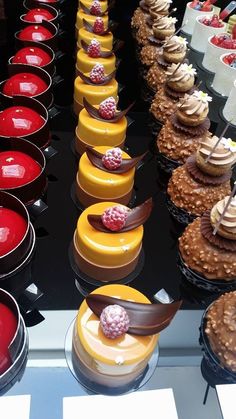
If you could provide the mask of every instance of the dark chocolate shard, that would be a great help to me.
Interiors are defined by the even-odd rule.
[[[113,54],[114,53],[112,49],[111,51],[100,51],[100,53],[99,57],[106,58],[111,57]],[[86,53],[88,53],[88,49],[89,45],[83,40],[81,40],[81,44],[83,49]]]
[[[117,304],[125,309],[129,317],[130,325],[127,333],[144,336],[151,335],[158,333],[168,326],[183,302],[182,301],[178,301],[168,304],[154,303],[156,304],[148,304],[138,303],[121,299],[98,294],[91,294],[86,297],[86,302],[95,315],[100,318],[103,309],[109,305]]]
[[[95,33],[93,29],[93,25],[92,25],[87,21],[84,19],[83,18],[83,23],[84,27],[87,31],[91,33]],[[109,33],[110,31],[109,25],[108,28],[102,32],[98,33],[97,34],[97,35],[102,36],[103,36]]]
[[[150,215],[152,210],[153,204],[152,197],[140,205],[130,210],[129,211],[127,217],[126,222],[124,226],[121,230],[117,231],[113,231],[106,228],[102,221],[102,215],[89,214],[87,217],[88,221],[92,227],[99,231],[106,233],[117,234],[125,232],[130,231],[140,226],[146,222]]]
[[[87,8],[80,0],[80,8],[82,9],[84,13],[88,15],[92,15],[89,8]],[[95,16],[100,17],[101,17],[105,15],[106,13],[107,15],[108,9],[104,10],[106,11],[100,13]]]
[[[115,77],[116,73],[116,71],[114,71],[108,75],[106,76],[105,76],[104,80],[98,83],[93,83],[91,79],[79,70],[77,70],[77,74],[86,84],[91,85],[98,85],[102,86],[107,84]]]
[[[99,169],[109,173],[120,174],[128,172],[130,170],[136,166],[144,157],[147,153],[147,152],[137,157],[129,159],[122,158],[122,161],[121,166],[114,170],[110,170],[105,167],[102,162],[103,154],[98,152],[94,148],[90,147],[86,147],[86,152],[87,156],[92,164]]]
[[[158,39],[153,36],[149,36],[151,37],[148,37],[148,39],[150,42],[152,44],[156,46],[157,46],[161,47],[164,43],[165,41]]]
[[[83,98],[83,103],[84,107],[91,117],[101,121],[105,121],[110,123],[114,123],[117,122],[125,116],[134,104],[134,102],[127,108],[123,111],[117,112],[113,118],[111,119],[105,119],[99,114],[99,110],[89,103],[86,99],[87,98]]]

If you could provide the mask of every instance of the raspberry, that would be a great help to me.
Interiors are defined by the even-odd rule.
[[[101,6],[99,1],[95,0],[91,5],[90,9],[90,13],[95,16],[100,16],[102,12]]]
[[[125,309],[122,307],[116,304],[112,305],[110,305],[104,308],[101,314],[100,319],[100,324],[103,332],[107,338],[114,339],[124,334],[128,331],[130,321],[127,313]]]
[[[105,79],[105,75],[104,66],[102,64],[98,63],[97,62],[91,71],[89,76],[91,81],[95,84],[97,84],[104,81]]]
[[[101,17],[97,17],[94,23],[93,27],[93,31],[95,34],[99,34],[103,33],[105,29],[103,19]]]
[[[92,39],[88,47],[87,52],[90,57],[94,58],[98,58],[100,56],[101,48],[99,41],[95,40],[97,39]]]
[[[122,160],[122,150],[119,148],[118,147],[111,149],[107,150],[105,154],[102,159],[102,162],[105,167],[110,170],[115,170],[121,166]]]
[[[110,207],[106,209],[102,215],[102,222],[105,227],[112,231],[117,231],[121,230],[124,226],[125,225],[128,213],[126,208],[122,206],[118,205],[116,206]]]
[[[99,113],[101,117],[108,120],[113,118],[115,116],[116,110],[116,102],[114,98],[112,97],[107,98],[107,99],[100,103],[99,108]]]

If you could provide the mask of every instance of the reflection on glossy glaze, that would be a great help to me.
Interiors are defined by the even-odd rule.
[[[14,249],[22,240],[26,232],[27,228],[27,224],[25,220],[21,215],[10,209],[2,207],[0,207],[0,257],[6,254]]]
[[[20,95],[27,96],[31,97],[43,93],[48,87],[44,80],[37,76],[33,74],[29,73],[20,73],[11,77],[4,83],[3,90],[3,94],[10,96]]]
[[[19,32],[18,37],[20,40],[31,41],[39,42],[44,41],[50,39],[54,36],[49,30],[41,26],[35,25],[32,25],[28,26]]]
[[[42,116],[37,113],[29,108],[22,106],[14,106],[4,110],[0,114],[0,135],[5,136],[9,136],[18,137],[30,134],[38,130],[43,126],[45,122]]]
[[[12,63],[17,64],[27,64],[41,67],[46,65],[51,62],[51,58],[49,54],[48,54],[43,50],[37,47],[26,47],[21,49],[15,54],[15,55],[12,60]]]
[[[8,349],[9,346],[15,334],[17,327],[17,320],[13,312],[4,304],[0,302],[0,375],[4,373],[11,365],[12,363]]]
[[[17,187],[28,183],[34,180],[41,172],[41,167],[36,161],[26,154],[18,151],[6,151],[0,153],[0,188],[4,189]]]
[[[30,22],[40,23],[44,20],[49,21],[53,19],[54,19],[55,16],[47,10],[46,9],[38,8],[37,9],[33,9],[28,11],[24,18],[25,21]]]

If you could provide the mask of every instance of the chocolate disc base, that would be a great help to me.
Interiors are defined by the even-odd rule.
[[[157,61],[159,65],[163,68],[166,68],[171,64],[165,60],[162,55],[159,55]]]
[[[232,171],[231,170],[224,174],[225,175],[217,176],[211,176],[207,174],[206,174],[199,169],[196,163],[196,158],[195,156],[191,156],[187,159],[186,164],[186,166],[189,173],[195,181],[199,182],[204,185],[210,185],[214,186],[221,185],[226,182],[229,181],[232,175]]]
[[[86,147],[89,146],[93,146],[93,145],[86,143],[79,138],[78,133],[78,127],[76,127],[75,134],[75,150],[78,155],[82,155],[86,150]],[[124,144],[125,140],[122,141],[122,142],[115,145],[110,146],[113,147],[118,147],[122,149],[124,148]],[[99,144],[102,145],[104,144]]]
[[[193,136],[199,136],[204,134],[210,127],[211,122],[210,122],[209,118],[206,118],[200,125],[196,126],[187,126],[181,123],[178,119],[176,115],[177,114],[174,114],[170,116],[170,120],[173,126],[177,131],[181,131],[185,133],[187,133]]]
[[[161,47],[163,44],[164,43],[163,40],[160,40],[154,37],[155,36],[150,36],[149,38],[148,36],[148,41],[149,41],[151,45],[153,45]]]

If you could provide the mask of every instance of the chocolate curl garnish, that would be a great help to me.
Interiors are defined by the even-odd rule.
[[[102,221],[102,215],[97,215],[89,214],[87,217],[88,221],[92,227],[99,231],[106,233],[110,233],[114,234],[119,233],[130,231],[140,226],[146,222],[150,215],[152,210],[153,205],[152,198],[150,198],[142,204],[138,206],[133,209],[129,210],[124,227],[118,231],[113,231],[106,228]]]
[[[127,333],[144,336],[157,334],[167,327],[179,309],[183,301],[178,301],[168,304],[161,304],[157,303],[153,304],[146,304],[134,302],[98,294],[91,294],[86,297],[86,301],[89,307],[99,319],[104,308],[110,305],[117,304],[125,309],[129,317],[130,323],[129,328]]]
[[[91,33],[94,33],[93,29],[93,25],[92,25],[87,21],[84,19],[83,20],[83,24],[86,30]],[[109,25],[108,28],[102,32],[97,35],[102,36],[103,36],[110,32]]]
[[[134,102],[126,109],[123,111],[117,112],[113,118],[111,119],[106,119],[102,118],[100,114],[99,115],[99,110],[89,103],[86,99],[87,98],[83,98],[83,103],[84,107],[91,117],[101,121],[105,121],[110,123],[114,123],[117,122],[125,116],[134,104]]]
[[[88,15],[91,15],[90,9],[88,8],[80,1],[80,6],[84,13]],[[100,14],[95,16],[100,17],[101,17],[105,15],[106,13],[107,15],[108,10],[107,8],[104,12],[98,13]]]
[[[215,144],[210,153],[207,157],[205,161],[207,164],[213,154],[216,148],[222,139],[228,128],[230,124],[230,122],[228,122],[225,127],[220,136],[218,140]]]
[[[213,235],[216,235],[217,232],[222,220],[223,220],[225,214],[234,196],[236,192],[236,182],[235,180],[233,190],[231,192],[230,196],[224,209],[215,227],[213,231]]]
[[[116,73],[116,71],[114,71],[105,77],[103,81],[97,83],[93,83],[91,79],[80,71],[81,70],[77,70],[77,74],[86,84],[91,85],[101,85],[99,86],[105,85],[109,82],[115,77]]]
[[[113,55],[113,50],[109,51],[100,51],[100,53],[99,57],[106,58],[107,58]],[[81,40],[81,44],[83,49],[86,53],[88,53],[88,49],[89,45],[83,40]]]
[[[86,152],[87,156],[92,164],[99,169],[109,173],[120,174],[128,172],[130,170],[136,166],[144,157],[147,153],[147,152],[137,157],[129,159],[122,158],[122,161],[121,166],[114,170],[110,170],[105,167],[102,162],[103,154],[98,152],[94,148],[90,147],[86,147]]]

